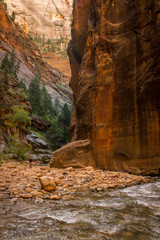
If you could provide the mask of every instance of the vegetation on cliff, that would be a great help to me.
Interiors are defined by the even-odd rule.
[[[11,52],[5,55],[0,67],[0,93],[1,91],[0,104],[1,108],[0,113],[0,125],[5,127],[5,130],[7,134],[6,140],[8,143],[8,150],[7,154],[15,155],[18,159],[28,159],[27,151],[31,150],[31,146],[26,142],[25,136],[29,131],[29,129],[34,131],[37,135],[41,136],[50,142],[50,146],[54,149],[59,148],[69,140],[69,126],[71,114],[71,108],[70,110],[66,103],[62,108],[57,97],[54,104],[52,102],[51,97],[48,93],[44,83],[41,89],[40,84],[41,80],[39,76],[37,75],[33,78],[30,84],[28,90],[22,80],[19,81],[17,74],[19,70],[19,63],[16,59],[14,51]],[[42,124],[48,126],[42,130],[37,128],[31,121],[33,115],[37,122],[40,118]]]
[[[56,98],[54,104],[53,104],[50,96],[48,93],[44,84],[42,88],[40,88],[40,79],[37,74],[37,76],[31,81],[28,91],[27,90],[28,99],[32,107],[33,113],[35,117],[40,118],[45,122],[47,122],[50,124],[50,128],[46,131],[41,133],[45,136],[45,138],[49,141],[52,148],[56,149],[67,143],[69,140],[69,128],[72,109],[73,108],[69,107],[66,103],[62,108],[61,106],[58,98]]]
[[[64,57],[65,58],[67,58],[67,48],[69,41],[69,40],[66,36],[65,38],[61,36],[60,38],[56,40],[46,39],[45,35],[43,33],[43,36],[37,34],[34,36],[32,36],[29,32],[29,35],[33,40],[36,44],[40,50],[42,54],[47,53],[48,53]]]

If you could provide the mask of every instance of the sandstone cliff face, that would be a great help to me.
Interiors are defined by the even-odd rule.
[[[71,104],[72,100],[72,96],[70,91],[67,91],[68,81],[67,77],[65,76],[55,68],[50,67],[47,63],[43,60],[39,50],[32,40],[18,25],[14,24],[8,16],[4,9],[0,3],[0,64],[4,57],[5,53],[14,49],[17,58],[20,62],[20,70],[18,74],[19,79],[23,79],[27,86],[29,85],[31,80],[33,79],[35,74],[38,73],[41,77],[42,81],[44,81],[47,89],[51,96],[53,101],[57,97],[58,97],[62,105],[66,104]]]
[[[7,5],[8,7],[8,11],[11,15],[14,10],[16,13],[16,20],[22,27],[22,28],[28,32],[37,33],[41,35],[45,34],[46,39],[56,39],[60,37],[61,36],[66,37],[70,39],[70,28],[72,16],[72,4],[73,0],[46,0],[48,1],[40,0],[24,0],[26,1],[15,0],[14,2],[11,0],[6,0]]]
[[[94,156],[93,161],[97,166],[104,169],[126,171],[137,173],[147,173],[160,168],[160,99],[159,95],[160,89],[160,14],[160,2],[156,0],[143,0],[139,1],[129,0],[107,0],[83,1],[74,0],[74,22],[72,28],[72,38],[68,50],[70,58],[72,71],[72,77],[71,84],[74,94],[74,111],[71,128],[72,136],[72,141],[83,139],[90,139],[93,149]]]

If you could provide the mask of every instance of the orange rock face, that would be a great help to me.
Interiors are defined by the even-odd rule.
[[[148,1],[144,0],[138,1],[129,0],[99,1],[79,1],[75,0],[74,7],[74,22],[72,28],[72,38],[68,50],[70,58],[72,73],[71,85],[74,93],[74,111],[71,128],[72,140],[90,139],[94,155],[93,162],[96,166],[105,169],[123,171],[127,171],[137,173],[149,173],[160,168],[160,99],[159,95],[160,91],[160,22],[158,13],[160,10],[160,5],[159,1],[152,0]]]
[[[5,29],[6,32],[12,32],[12,34],[15,30],[15,28],[13,24],[10,20],[5,11],[2,5],[0,3],[0,14],[1,12],[0,17],[0,28]]]
[[[68,144],[67,144],[60,149],[54,152],[53,151],[52,157],[50,161],[50,167],[63,168],[71,167],[78,168],[83,168],[87,166],[91,166],[91,165],[95,167],[95,165],[93,161],[93,154],[91,149],[90,140],[81,140],[79,141],[72,142]]]
[[[60,84],[68,86],[68,81],[67,77],[60,72],[55,68],[53,68],[46,63],[43,59],[41,54],[38,48],[33,41],[19,26],[14,23],[8,15],[1,3],[0,4],[0,64],[5,55],[6,52],[10,52],[14,49],[16,57],[20,62],[20,68],[18,74],[17,74],[19,79],[24,81],[27,87],[28,87],[35,74],[38,73],[41,77],[43,83],[43,80],[49,93],[50,93],[53,103],[56,97],[58,97],[62,105],[66,104],[71,104],[72,100],[72,95],[69,90],[66,92],[61,90],[59,86]]]

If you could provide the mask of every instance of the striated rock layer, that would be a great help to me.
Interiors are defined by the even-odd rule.
[[[70,40],[70,28],[72,16],[72,4],[73,0],[46,0],[48,1],[42,0],[27,0],[23,1],[19,0],[14,0],[14,2],[11,0],[6,0],[8,12],[12,14],[13,10],[16,14],[16,18],[15,21],[18,22],[25,31],[33,33],[37,33],[41,35],[45,35],[46,40],[47,39],[56,39],[60,37],[60,36],[69,38]]]
[[[72,38],[68,50],[70,58],[72,73],[71,85],[74,93],[74,111],[71,129],[72,137],[72,141],[83,139],[90,139],[94,155],[93,161],[97,167],[104,169],[141,173],[145,174],[160,169],[160,71],[160,2],[156,0],[143,0],[139,1],[131,0],[108,0],[82,1],[74,0],[74,21],[72,27]]]
[[[71,105],[72,101],[72,95],[68,85],[68,80],[66,76],[65,76],[59,71],[55,68],[53,68],[46,63],[43,59],[41,54],[39,50],[32,40],[18,25],[13,22],[6,12],[4,8],[0,2],[0,64],[4,57],[6,52],[10,52],[15,51],[16,59],[20,61],[20,69],[18,73],[18,79],[24,81],[28,88],[31,81],[37,73],[41,76],[42,82],[44,82],[47,90],[50,94],[53,102],[58,97],[62,106],[66,103]]]

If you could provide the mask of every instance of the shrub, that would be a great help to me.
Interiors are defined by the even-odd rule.
[[[28,127],[31,123],[31,122],[28,112],[23,108],[25,107],[15,105],[15,106],[12,107],[12,114],[8,114],[6,117],[7,120],[9,120],[9,127],[13,128],[14,129],[18,129],[19,131],[20,138],[22,136],[22,132],[27,130],[27,125]]]
[[[9,149],[9,153],[13,155],[13,159],[14,158],[20,161],[27,160],[28,160],[29,157],[28,152],[31,151],[32,148],[31,145],[28,144],[18,140],[18,138],[14,137],[10,137]]]

